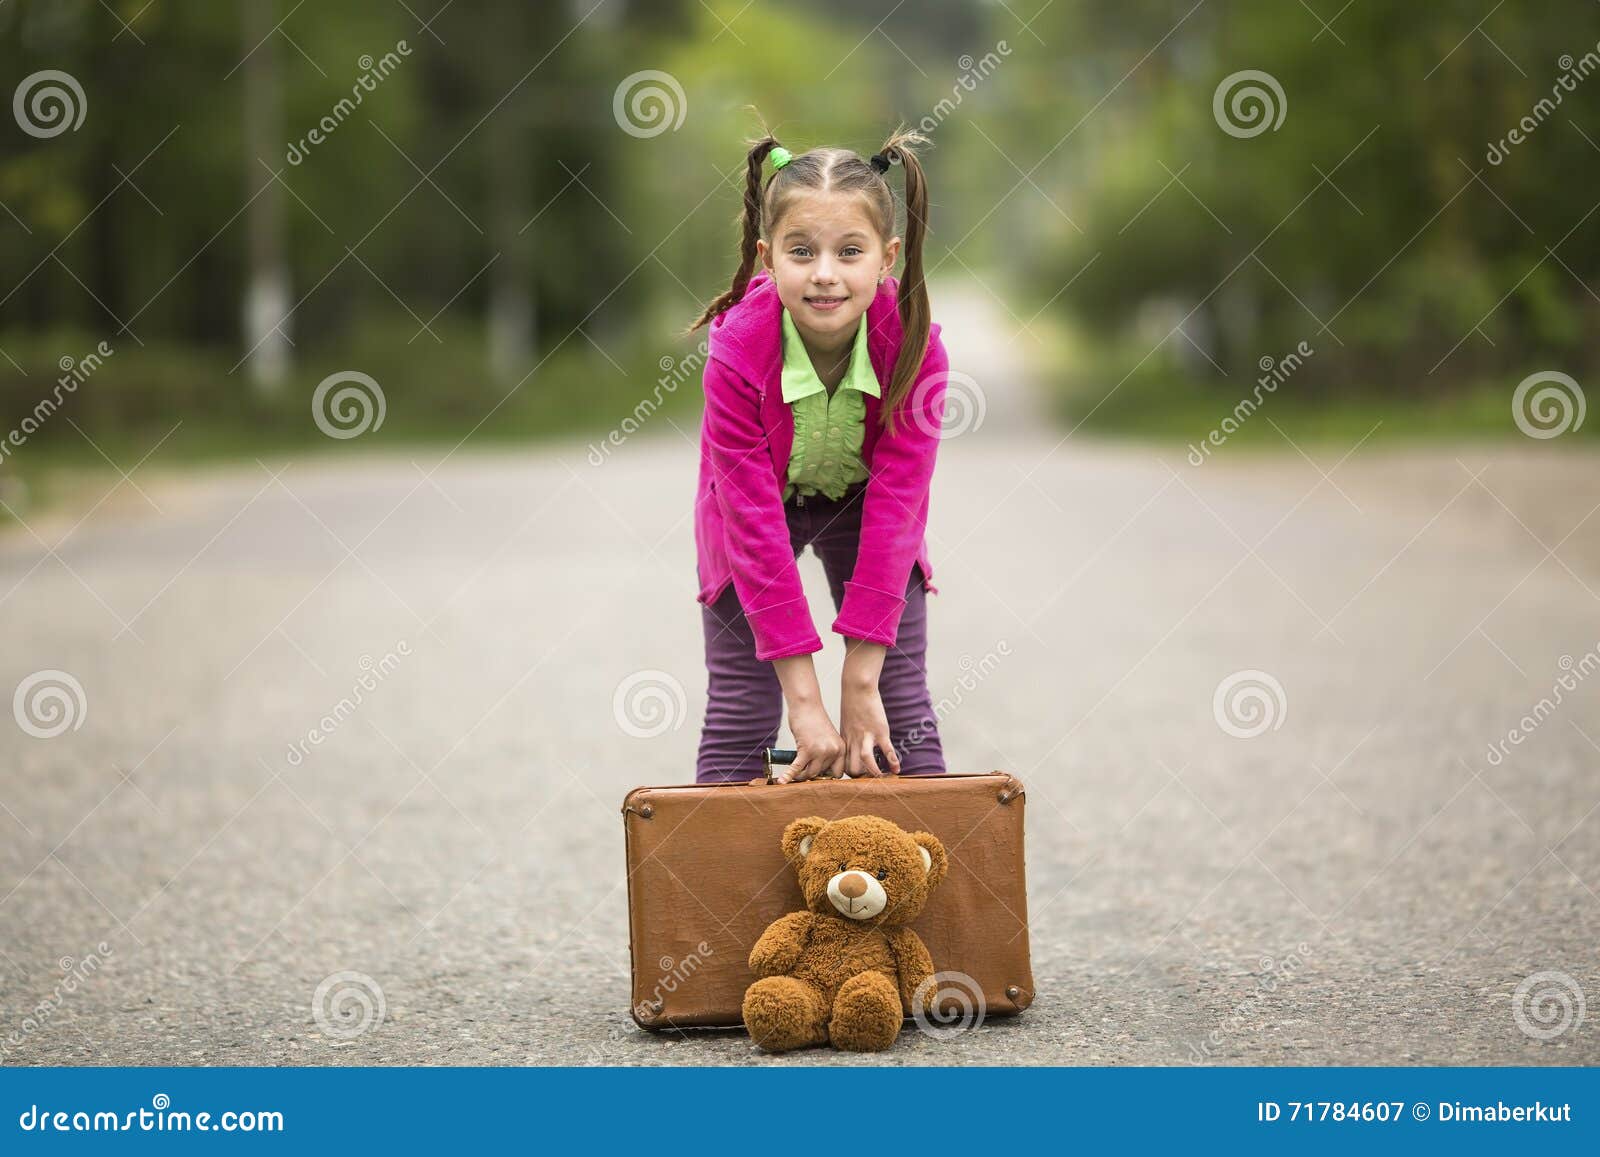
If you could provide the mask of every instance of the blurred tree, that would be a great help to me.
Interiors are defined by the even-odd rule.
[[[248,55],[244,67],[244,187],[251,198],[246,211],[248,234],[248,268],[242,313],[243,339],[253,380],[260,388],[275,393],[287,376],[290,357],[289,321],[290,291],[284,240],[283,198],[280,187],[269,171],[264,174],[256,159],[274,154],[282,137],[278,41],[274,34],[278,5],[268,0],[240,0],[243,49]]]

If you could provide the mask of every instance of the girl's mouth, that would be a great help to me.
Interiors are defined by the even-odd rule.
[[[849,299],[845,297],[822,297],[808,297],[804,299],[811,308],[824,312],[831,311],[843,305]]]

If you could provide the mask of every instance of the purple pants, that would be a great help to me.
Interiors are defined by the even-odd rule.
[[[781,686],[771,661],[756,659],[752,633],[732,583],[712,605],[702,605],[709,698],[697,758],[697,783],[743,782],[764,773],[763,749],[776,745],[784,705]],[[927,611],[921,566],[913,562],[895,645],[887,650],[878,686],[902,774],[942,774],[947,771],[926,677]],[[836,609],[843,603],[844,583],[853,574],[858,548],[864,483],[857,483],[835,502],[819,494],[786,507],[792,549],[796,559],[808,543],[822,562]]]

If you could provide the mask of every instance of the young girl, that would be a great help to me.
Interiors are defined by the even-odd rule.
[[[709,698],[697,762],[697,782],[739,782],[762,773],[764,748],[775,744],[785,702],[798,757],[778,778],[800,780],[822,775],[943,774],[944,759],[926,678],[926,594],[936,593],[925,542],[929,487],[940,437],[948,363],[922,279],[929,196],[913,146],[926,138],[902,130],[868,161],[846,148],[818,148],[794,157],[768,135],[748,153],[740,264],[729,290],[712,302],[690,331],[710,322],[695,525]],[[796,558],[808,543],[822,561],[837,612],[831,629],[845,639],[838,728],[825,710],[811,654],[823,648],[803,593]],[[897,161],[905,171],[905,280],[889,277],[902,250],[887,171]],[[763,188],[763,163],[773,168]]]

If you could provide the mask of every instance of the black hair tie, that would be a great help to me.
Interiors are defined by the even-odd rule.
[[[890,167],[891,163],[890,159],[883,153],[876,153],[870,159],[870,166],[880,175],[887,172]]]

